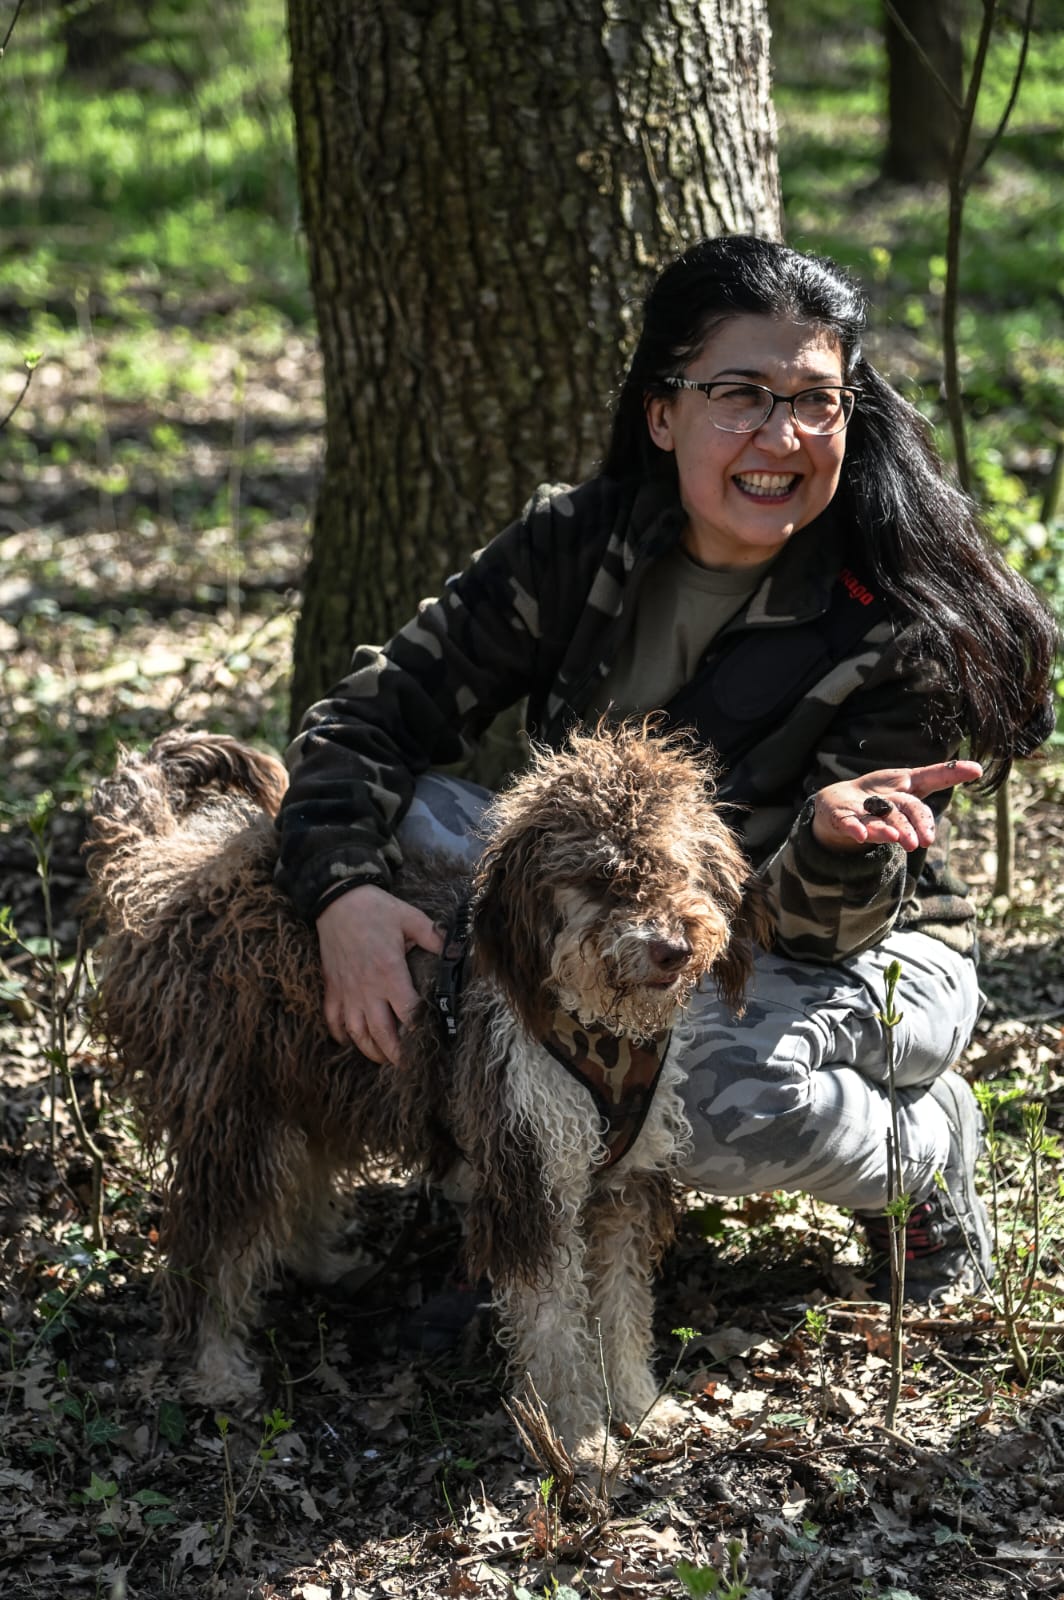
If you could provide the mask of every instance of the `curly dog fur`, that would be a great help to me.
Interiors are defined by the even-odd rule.
[[[95,908],[103,923],[98,1011],[120,1086],[133,1101],[147,1142],[166,1153],[167,1179],[161,1237],[166,1333],[192,1354],[194,1392],[213,1403],[254,1392],[258,1380],[244,1348],[262,1293],[278,1263],[326,1278],[342,1267],[327,1241],[333,1182],[383,1159],[438,1181],[462,1158],[469,1170],[469,1271],[490,1274],[501,1332],[518,1388],[530,1376],[564,1440],[579,1455],[599,1450],[606,1419],[603,1363],[615,1418],[635,1422],[652,1402],[650,1277],[672,1230],[668,1173],[688,1137],[673,1046],[638,1137],[622,1158],[607,1167],[600,1115],[590,1094],[539,1043],[557,1011],[635,1039],[670,1026],[701,977],[710,972],[724,1000],[739,1008],[755,940],[769,933],[756,881],[713,800],[706,758],[633,726],[574,737],[564,752],[540,755],[488,814],[485,852],[472,878],[449,857],[408,858],[395,891],[444,925],[471,891],[469,962],[457,1043],[449,1048],[432,996],[435,959],[421,954],[412,963],[422,1003],[403,1035],[401,1070],[372,1063],[326,1034],[316,936],[274,887],[275,815],[287,781],[281,763],[227,738],[177,731],[158,740],[146,757],[129,756],[97,793],[88,854]]]

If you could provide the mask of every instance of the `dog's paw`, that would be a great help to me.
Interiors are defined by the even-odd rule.
[[[195,1365],[183,1376],[182,1387],[189,1397],[202,1404],[228,1408],[242,1414],[261,1398],[261,1384],[259,1372],[240,1348],[220,1337],[207,1337],[202,1344]]]
[[[581,1480],[585,1482],[595,1481],[599,1475],[609,1476],[616,1470],[622,1458],[622,1449],[616,1440],[608,1436],[604,1427],[594,1430],[586,1431],[575,1438],[569,1446],[569,1452]]]

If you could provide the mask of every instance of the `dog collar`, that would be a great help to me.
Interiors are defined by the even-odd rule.
[[[604,1028],[585,1025],[569,1013],[560,1011],[555,1014],[552,1028],[540,1041],[551,1056],[589,1091],[605,1123],[603,1137],[609,1154],[604,1166],[611,1166],[629,1151],[642,1128],[663,1068],[672,1033],[667,1030],[635,1043]]]
[[[467,894],[459,902],[445,932],[444,948],[438,964],[434,992],[434,1002],[442,1018],[448,1042],[453,1042],[457,1036],[458,1028],[457,1015],[469,940],[471,916],[471,901]]]

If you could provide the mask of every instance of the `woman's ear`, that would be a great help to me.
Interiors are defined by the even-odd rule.
[[[645,402],[645,414],[649,433],[652,441],[658,448],[672,453],[675,447],[671,426],[671,409],[674,401],[668,396],[649,395]]]

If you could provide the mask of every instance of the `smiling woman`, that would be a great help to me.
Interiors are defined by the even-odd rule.
[[[413,994],[404,956],[412,944],[439,950],[439,931],[387,891],[404,848],[425,843],[475,855],[475,824],[490,796],[426,770],[458,759],[498,712],[527,694],[529,731],[555,748],[577,722],[657,711],[664,726],[689,728],[702,743],[774,910],[775,942],[758,958],[751,1002],[740,1021],[716,997],[698,994],[690,1010],[693,1037],[683,1056],[692,1152],[680,1176],[719,1195],[796,1188],[860,1212],[876,1248],[891,1181],[882,970],[895,958],[904,965],[904,1024],[894,1032],[901,1133],[894,1181],[916,1199],[908,1240],[910,1294],[928,1299],[952,1287],[972,1289],[990,1268],[990,1234],[973,1182],[980,1118],[965,1080],[947,1070],[967,1044],[978,1013],[972,904],[948,868],[946,811],[955,784],[1000,777],[1049,733],[1054,627],[1038,600],[985,541],[972,507],[948,482],[921,420],[861,355],[864,298],[833,264],[751,236],[702,240],[666,268],[650,291],[600,474],[580,487],[541,487],[518,518],[382,649],[359,648],[348,677],[308,713],[290,753],[292,784],[282,815],[281,883],[319,929],[330,1031],[374,1059],[393,1058]],[[932,1182],[943,1171],[948,1201]]]
[[[645,413],[651,439],[660,450],[674,453],[680,498],[689,519],[681,541],[689,554],[704,565],[714,567],[744,566],[774,557],[792,535],[822,513],[834,498],[845,452],[845,433],[832,425],[846,419],[836,397],[843,385],[842,356],[837,340],[828,332],[765,316],[745,315],[731,319],[710,335],[683,375],[685,381],[713,385],[708,395],[687,388],[650,399]],[[799,394],[827,400],[825,418],[832,431],[809,429],[789,402]],[[717,387],[722,380],[733,380],[722,391]]]

